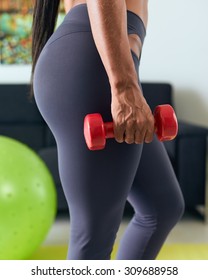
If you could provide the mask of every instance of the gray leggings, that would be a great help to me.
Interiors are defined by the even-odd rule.
[[[170,162],[163,145],[155,138],[151,144],[128,144],[124,142],[120,144],[113,139],[109,139],[104,150],[96,151],[91,151],[87,148],[83,133],[83,122],[86,114],[99,112],[103,117],[104,121],[112,121],[111,110],[111,94],[109,80],[93,40],[86,4],[81,4],[71,9],[60,26],[49,39],[40,56],[35,70],[34,81],[34,87],[35,99],[40,112],[50,128],[57,142],[59,172],[63,188],[69,208],[70,216],[70,240],[67,258],[73,260],[81,259],[87,260],[91,259],[98,260],[110,259],[116,235],[122,219],[125,203],[129,201],[135,212],[122,238],[116,259],[155,259],[169,232],[182,216],[184,208],[184,201],[176,178]],[[139,17],[127,10],[128,22],[127,33],[137,33],[143,42],[145,32],[144,25]],[[139,60],[132,51],[132,58],[138,72]]]

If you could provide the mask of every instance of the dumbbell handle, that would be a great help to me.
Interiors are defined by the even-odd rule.
[[[114,129],[113,122],[106,122],[105,124],[104,122],[105,137],[106,139],[110,138],[114,138]]]

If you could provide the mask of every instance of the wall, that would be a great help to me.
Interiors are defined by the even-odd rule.
[[[27,83],[31,80],[30,79],[31,66],[23,66],[25,65],[20,66],[16,65],[16,66],[3,65],[2,67],[0,64],[0,83],[14,83],[12,84],[21,83]]]
[[[172,84],[174,89],[174,100],[176,107],[178,118],[207,126],[208,126],[208,35],[207,31],[208,23],[208,18],[207,14],[208,8],[208,0],[171,0],[149,0],[149,22],[147,32],[147,36],[144,45],[140,71],[141,80],[148,81],[168,82]],[[30,78],[30,66],[0,66],[0,83],[20,83],[29,82]]]
[[[208,30],[208,18],[207,14],[208,8],[208,0],[202,0],[196,1],[194,0],[149,0],[149,21],[146,39],[144,45],[140,71],[141,79],[147,81],[159,81],[170,82],[174,88],[174,101],[176,106],[178,118],[207,126],[208,126]]]

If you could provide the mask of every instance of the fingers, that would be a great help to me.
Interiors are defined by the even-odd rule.
[[[152,114],[150,113],[146,118],[142,115],[140,113],[140,117],[136,120],[134,121],[132,120],[128,121],[116,126],[114,123],[114,130],[115,140],[119,143],[125,142],[128,144],[134,144],[132,143],[138,144],[142,144],[143,142],[148,143],[152,142],[154,133],[154,118]]]
[[[155,131],[154,118],[151,112],[148,116],[148,125],[145,136],[144,141],[146,143],[151,143],[153,141],[154,131]]]
[[[154,118],[151,110],[143,96],[144,95],[136,94],[131,88],[126,90],[125,94],[112,95],[112,101],[111,105],[113,121],[114,125],[114,134],[115,140],[119,143],[125,142],[128,144],[134,144],[132,143],[140,144],[144,142],[149,143],[153,140],[154,128]]]
[[[134,136],[135,132],[135,128],[136,130],[135,122],[133,121],[128,121],[126,127],[126,129],[124,133],[125,133],[124,136],[124,141],[129,144],[130,144],[134,143],[135,139],[134,141],[135,135]]]
[[[123,123],[118,126],[116,126],[115,122],[114,124],[114,135],[115,139],[118,143],[122,143],[124,141],[125,125],[124,123]]]
[[[125,123],[124,116],[122,112],[122,108],[117,109],[117,107],[115,110],[116,114],[114,118],[113,119],[114,132],[114,136],[115,140],[119,143],[122,143],[124,139],[124,135],[123,137],[125,130]]]

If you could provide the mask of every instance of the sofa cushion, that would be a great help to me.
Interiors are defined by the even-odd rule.
[[[142,87],[145,99],[147,100],[147,102],[152,110],[153,111],[156,106],[162,104],[169,104],[173,106],[172,93],[172,87],[170,84],[162,83],[142,83]]]

